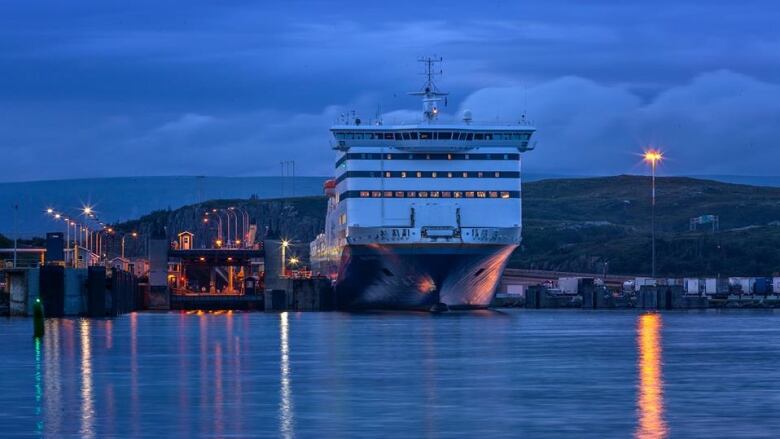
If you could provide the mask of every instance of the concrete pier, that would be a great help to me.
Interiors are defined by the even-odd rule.
[[[4,270],[4,274],[8,283],[10,295],[9,314],[16,316],[32,316],[35,300],[40,298],[45,308],[47,317],[80,316],[103,317],[116,315],[140,309],[137,299],[138,291],[136,278],[130,273],[119,270],[106,271],[105,267],[90,267],[90,269],[67,268],[57,265],[50,265],[36,268]]]

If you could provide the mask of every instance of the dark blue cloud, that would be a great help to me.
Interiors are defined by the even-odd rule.
[[[327,128],[340,113],[354,108],[368,115],[418,108],[418,102],[404,94],[420,85],[416,56],[437,53],[447,58],[441,85],[451,92],[449,112],[471,105],[475,112],[491,113],[501,101],[503,117],[514,118],[521,109],[513,99],[522,101],[539,128],[540,149],[529,155],[526,165],[545,172],[608,173],[631,171],[633,150],[649,142],[664,144],[677,159],[668,169],[676,172],[777,173],[765,160],[722,160],[710,151],[724,153],[737,142],[757,157],[777,159],[773,121],[777,119],[780,35],[777,31],[771,1],[745,1],[737,7],[730,1],[647,1],[445,2],[271,2],[228,1],[218,2],[105,1],[4,3],[0,4],[0,158],[17,164],[3,173],[2,180],[96,176],[181,174],[253,175],[275,173],[278,160],[298,159],[300,171],[311,175],[331,173]],[[594,165],[583,167],[576,151],[586,150]],[[724,113],[731,113],[730,129],[722,131]]]

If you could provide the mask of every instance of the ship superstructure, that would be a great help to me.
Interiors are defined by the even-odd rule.
[[[534,128],[523,119],[511,124],[475,123],[467,110],[458,123],[439,122],[439,105],[446,94],[438,91],[433,80],[433,64],[438,61],[427,58],[427,82],[420,92],[412,93],[423,97],[423,118],[416,123],[396,125],[364,124],[357,118],[351,118],[331,127],[336,154],[336,179],[326,182],[325,191],[329,198],[326,231],[311,244],[312,270],[333,278],[339,307],[346,308],[430,309],[434,307],[463,308],[483,308],[489,305],[509,256],[521,241],[521,153],[534,148],[530,143]]]

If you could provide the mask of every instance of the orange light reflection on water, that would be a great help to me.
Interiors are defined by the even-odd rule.
[[[668,430],[664,417],[661,333],[662,323],[661,314],[644,314],[639,317],[637,328],[637,342],[639,351],[638,364],[639,378],[638,401],[639,422],[635,436],[637,439],[667,438]]]

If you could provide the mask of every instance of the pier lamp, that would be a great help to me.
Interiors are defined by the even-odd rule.
[[[215,242],[215,244],[219,249],[222,246],[223,242],[221,239],[217,239]]]
[[[49,214],[53,214],[54,212],[55,211],[51,208],[47,208],[46,211]]]
[[[293,265],[297,265],[299,263],[299,259],[295,257],[293,257],[289,259],[290,264]]]
[[[655,177],[657,164],[661,162],[663,158],[663,152],[653,149],[645,151],[643,158],[645,162],[650,165],[651,173],[651,183],[652,187],[651,198],[651,232],[652,260],[651,264],[652,268],[652,278],[655,278],[656,274],[656,255],[655,222],[655,208],[656,200]]]
[[[91,206],[84,206],[83,209],[83,213],[86,215],[90,215],[94,212],[93,211]]]
[[[283,278],[284,277],[286,273],[286,249],[289,247],[290,243],[288,240],[282,240],[281,243],[281,256],[282,270],[281,274]]]

